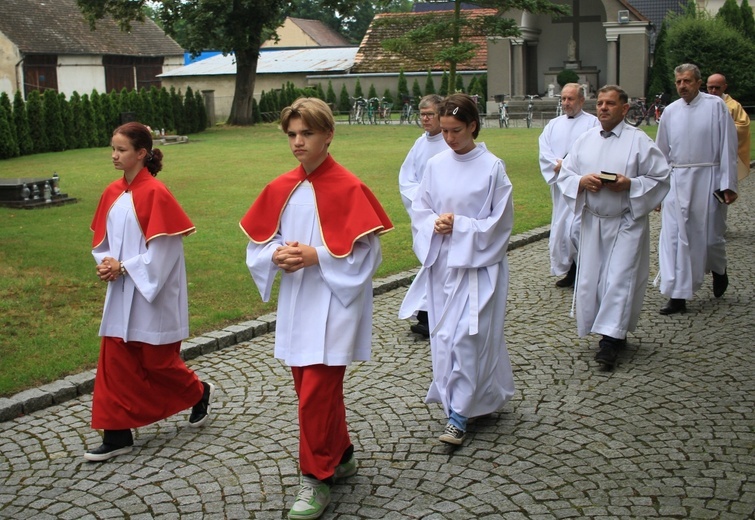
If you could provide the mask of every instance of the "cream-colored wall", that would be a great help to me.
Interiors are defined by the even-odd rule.
[[[20,56],[17,47],[12,43],[0,32],[0,92],[4,92],[12,99],[19,87],[16,70],[16,65],[20,60]]]
[[[166,77],[162,78],[162,85],[169,90],[171,86],[184,93],[189,85],[195,91],[214,91],[215,117],[218,122],[224,122],[230,115],[235,88],[235,75],[221,75],[217,76],[188,76]],[[262,92],[268,92],[272,90],[279,89],[288,82],[292,82],[297,88],[303,88],[307,86],[306,74],[293,74],[256,75],[254,97],[259,102]]]
[[[618,82],[630,97],[635,97],[644,96],[648,74],[647,63],[644,57],[648,56],[649,52],[649,44],[647,36],[643,33],[637,34],[621,34],[619,37],[619,61],[620,65]]]
[[[100,94],[106,91],[105,75],[101,55],[62,55],[58,57],[57,77],[58,91],[70,98],[74,91],[81,95],[85,94],[89,95],[95,88]]]
[[[287,17],[281,28],[277,29],[277,33],[279,37],[278,43],[271,39],[263,43],[262,47],[309,47],[318,46],[318,44],[298,27],[298,26]]]

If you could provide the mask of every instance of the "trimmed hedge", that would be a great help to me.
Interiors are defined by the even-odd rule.
[[[72,149],[109,146],[112,131],[126,120],[134,119],[150,127],[155,131],[184,134],[197,133],[207,128],[208,120],[203,97],[188,87],[185,95],[173,88],[169,91],[153,87],[149,89],[113,91],[108,94],[101,94],[94,90],[89,94],[72,93],[70,99],[52,90],[43,92],[31,91],[25,103],[19,91],[15,93],[12,105],[6,93],[0,99],[0,160],[22,155]]]

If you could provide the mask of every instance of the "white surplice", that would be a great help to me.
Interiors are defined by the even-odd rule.
[[[107,291],[99,335],[120,338],[126,341],[136,341],[157,345],[173,343],[187,338],[189,333],[187,279],[184,258],[182,236],[159,236],[152,239],[148,247],[136,216],[130,192],[125,192],[115,202],[107,216],[107,233],[104,241],[91,252],[98,264],[107,256],[121,260],[128,274],[107,285]]]
[[[500,409],[514,393],[513,375],[504,337],[504,324],[508,283],[508,266],[506,253],[513,224],[512,188],[501,160],[489,152],[483,144],[478,144],[475,149],[462,156],[448,149],[430,159],[412,206],[414,231],[414,250],[423,266],[404,299],[399,316],[407,319],[414,311],[415,293],[427,294],[433,370],[433,378],[425,402],[441,403],[447,415],[453,410],[466,417],[484,415]],[[441,213],[454,213],[453,233],[444,235],[434,233],[434,222]]]
[[[415,142],[401,166],[398,178],[401,197],[411,221],[416,218],[412,211],[412,202],[422,179],[427,162],[433,156],[449,148],[441,132],[431,137],[426,131]],[[418,300],[411,305],[417,310],[427,310],[426,297],[417,293]]]
[[[599,127],[590,130],[577,139],[562,166],[559,183],[566,201],[575,212],[582,215],[575,297],[578,331],[579,337],[594,333],[621,339],[635,329],[643,302],[649,274],[649,213],[659,205],[668,192],[670,168],[661,151],[645,133],[622,122],[613,131],[615,135],[605,138],[601,136]],[[630,179],[631,185],[629,191],[615,192],[603,188],[597,192],[579,191],[579,179],[584,175],[603,171],[622,174]]]
[[[333,366],[345,366],[354,361],[369,361],[371,351],[372,319],[372,278],[382,259],[379,239],[375,233],[370,233],[356,240],[351,254],[342,258],[335,258],[329,254],[322,241],[311,184],[304,180],[292,194],[282,214],[278,232],[272,240],[264,244],[248,243],[246,263],[264,301],[269,301],[274,280],[279,269],[271,260],[276,248],[288,242],[296,241],[316,248],[319,264],[301,269],[293,273],[281,272],[275,340],[275,357],[282,360],[289,366],[308,366],[318,364]]]
[[[723,274],[727,267],[725,249],[726,205],[718,203],[713,194],[716,189],[737,191],[737,138],[735,125],[724,102],[718,97],[700,92],[688,105],[682,98],[674,102],[665,109],[660,121],[656,141],[672,168],[670,191],[662,205],[662,221],[659,245],[660,275],[660,289],[662,294],[670,298],[691,299],[702,284],[705,272],[712,271]]]
[[[565,200],[557,183],[559,175],[555,170],[559,160],[564,160],[573,144],[580,135],[591,128],[599,125],[597,118],[591,114],[581,111],[573,118],[563,115],[551,120],[543,130],[539,138],[539,162],[542,175],[550,187],[552,202],[552,215],[549,238],[549,245],[551,274],[560,276],[566,274],[576,259],[577,247],[579,241],[580,215],[575,215]]]

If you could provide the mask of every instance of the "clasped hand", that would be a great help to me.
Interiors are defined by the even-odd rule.
[[[102,262],[96,266],[97,275],[100,279],[100,280],[109,282],[117,279],[120,275],[120,262],[112,257],[105,257]]]
[[[285,272],[292,273],[302,268],[311,266],[319,263],[316,249],[312,246],[302,245],[295,241],[293,242],[286,242],[286,245],[277,247],[273,255],[272,260],[274,264]]]
[[[435,222],[434,227],[434,232],[438,234],[445,235],[451,233],[453,229],[454,215],[451,213],[445,213],[439,215]]]

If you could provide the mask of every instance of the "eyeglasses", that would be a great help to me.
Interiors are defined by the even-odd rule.
[[[436,113],[432,112],[421,112],[420,115],[420,117],[428,119],[431,119],[435,117],[436,115]]]

